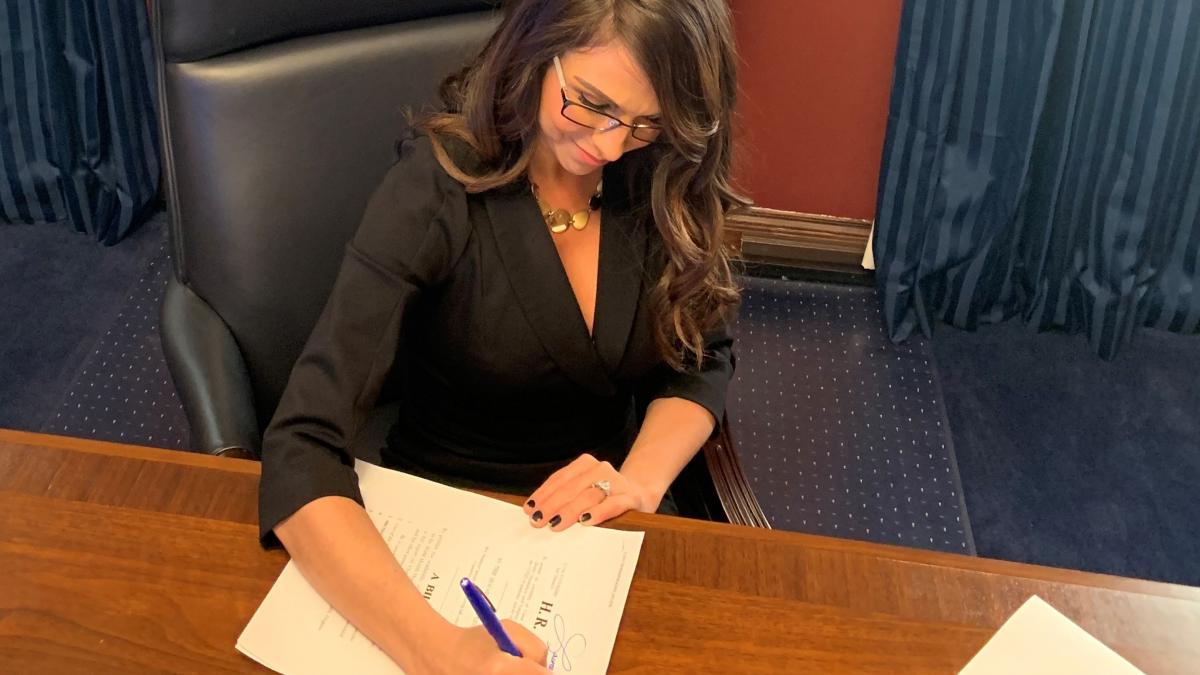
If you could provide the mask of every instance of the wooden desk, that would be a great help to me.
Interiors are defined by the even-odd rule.
[[[611,664],[613,673],[953,673],[975,654],[999,625],[1031,594],[1039,595],[1148,673],[1195,672],[1200,665],[1200,589],[828,538],[631,513],[619,526],[647,532]],[[74,439],[0,430],[0,673],[217,673],[265,671],[234,650],[234,642],[287,560],[283,551],[261,551],[255,535],[258,463]]]

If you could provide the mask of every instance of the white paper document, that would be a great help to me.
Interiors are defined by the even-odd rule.
[[[642,543],[643,533],[574,526],[560,533],[530,527],[520,507],[359,461],[355,466],[366,509],[403,568],[435,610],[455,625],[466,627],[480,624],[458,583],[467,576],[487,594],[501,618],[515,619],[548,644],[553,671],[581,675],[601,674],[606,671]],[[284,675],[309,675],[351,672],[366,675],[404,672],[319,596],[290,561],[238,639],[236,647],[247,656]]]
[[[1014,673],[1025,675],[1142,675],[1140,671],[1108,647],[1089,634],[1037,596],[1031,596],[1004,624],[960,673],[960,675],[1010,675]]]

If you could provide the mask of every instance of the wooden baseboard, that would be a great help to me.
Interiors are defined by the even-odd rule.
[[[775,264],[859,274],[867,274],[861,265],[872,227],[872,221],[823,215],[801,213],[757,207],[751,207],[745,211],[731,216],[726,221],[726,242],[736,258],[749,262]]]

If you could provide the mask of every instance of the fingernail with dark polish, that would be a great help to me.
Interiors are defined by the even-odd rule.
[[[542,511],[538,510],[531,515],[531,519],[535,522],[539,522],[543,516]]]
[[[535,506],[535,500],[531,499],[526,502],[526,506],[531,507],[531,508]]]
[[[562,520],[560,515],[554,515],[549,521],[549,525],[552,527],[557,526]]]
[[[582,513],[579,518],[579,522],[583,523],[588,522],[591,518],[591,514],[589,513]]]

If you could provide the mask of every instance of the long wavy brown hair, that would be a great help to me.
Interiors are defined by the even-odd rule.
[[[664,269],[650,295],[656,342],[666,362],[678,370],[704,362],[704,333],[725,319],[739,299],[723,240],[726,214],[749,203],[730,184],[732,116],[736,98],[736,56],[728,8],[723,0],[513,0],[507,3],[501,24],[470,65],[443,81],[441,95],[446,110],[423,117],[414,124],[428,134],[440,164],[470,192],[481,192],[512,183],[525,175],[538,131],[538,114],[543,78],[554,56],[619,39],[630,51],[649,78],[660,102],[663,131],[658,142],[624,155],[633,203],[641,204],[662,239],[657,251]],[[469,174],[451,160],[438,136],[461,138],[478,153],[483,169]]]

